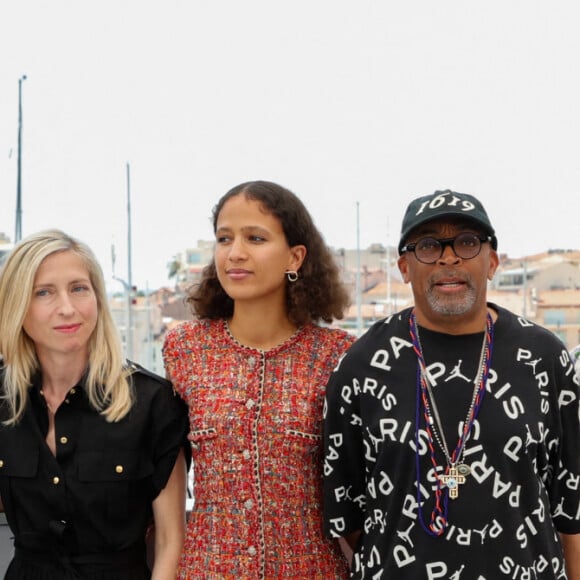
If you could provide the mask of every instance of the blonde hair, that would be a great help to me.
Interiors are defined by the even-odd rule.
[[[59,230],[42,231],[25,238],[12,251],[6,260],[0,273],[0,351],[4,367],[4,398],[8,403],[10,414],[7,425],[18,423],[24,412],[29,389],[35,372],[40,370],[34,343],[22,327],[30,305],[34,282],[38,268],[47,257],[58,252],[72,252],[81,258],[87,270],[96,297],[98,313],[96,327],[89,340],[89,364],[85,386],[90,404],[110,422],[120,421],[129,411],[133,402],[132,388],[129,379],[129,371],[124,368],[120,338],[109,308],[102,270],[94,254],[87,245]]]

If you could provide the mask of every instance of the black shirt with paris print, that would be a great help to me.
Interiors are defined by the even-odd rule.
[[[489,305],[497,311],[490,372],[483,400],[460,459],[471,471],[457,486],[457,498],[442,500],[447,503],[447,526],[439,537],[426,532],[434,507],[437,482],[431,457],[432,453],[439,471],[446,467],[441,434],[430,443],[422,407],[417,406],[417,360],[409,331],[410,308],[374,325],[353,345],[329,380],[325,413],[325,531],[332,538],[363,530],[353,560],[352,578],[440,579],[461,580],[513,580],[566,578],[558,533],[580,533],[580,453],[579,390],[567,349],[552,333],[495,305]],[[432,391],[449,451],[455,448],[473,396],[473,382],[478,373],[484,333],[453,336],[418,328]]]

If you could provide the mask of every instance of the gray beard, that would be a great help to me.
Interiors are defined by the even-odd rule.
[[[461,315],[469,312],[476,302],[476,290],[470,285],[468,285],[466,294],[460,299],[440,296],[435,294],[433,287],[428,290],[426,296],[428,302],[433,311],[438,314],[446,316]]]

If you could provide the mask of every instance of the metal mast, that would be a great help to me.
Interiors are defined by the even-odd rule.
[[[24,75],[18,79],[18,140],[17,163],[17,186],[16,211],[15,228],[14,243],[18,243],[22,237],[22,204],[21,181],[21,169],[22,165],[21,161],[22,151],[22,82],[28,78]]]
[[[128,162],[126,165],[127,191],[127,263],[128,267],[127,278],[127,358],[132,360],[134,355],[133,350],[133,294],[132,271],[132,235],[131,212],[131,200],[130,177],[130,166]]]

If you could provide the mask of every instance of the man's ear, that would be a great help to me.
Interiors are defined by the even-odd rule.
[[[404,283],[409,283],[410,281],[409,273],[408,268],[408,263],[406,254],[402,254],[398,259],[397,263],[403,279]]]
[[[490,251],[488,272],[487,276],[490,281],[492,280],[499,265],[499,258],[495,249]]]

